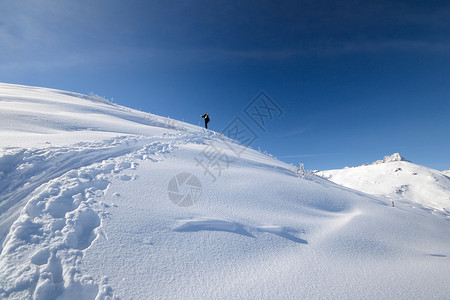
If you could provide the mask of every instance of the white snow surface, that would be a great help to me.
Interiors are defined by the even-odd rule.
[[[2,243],[0,259],[0,297],[14,299],[313,299],[324,298],[360,299],[448,299],[450,292],[450,218],[447,212],[428,208],[405,198],[391,208],[391,199],[362,193],[333,183],[317,176],[300,178],[293,167],[254,150],[246,149],[214,132],[180,122],[107,103],[98,98],[56,90],[0,83],[0,224]],[[405,176],[414,170],[421,176],[436,176],[420,184],[444,183],[443,179],[428,169],[402,160],[368,167]],[[214,169],[215,180],[197,163],[212,150],[228,166],[219,173]],[[175,205],[169,198],[168,189],[177,181],[180,194],[189,193],[194,201],[180,201],[184,206]],[[180,179],[197,177],[202,188],[191,189]]]
[[[427,208],[450,212],[450,178],[443,172],[409,162],[397,153],[390,156],[385,156],[383,160],[379,160],[374,163],[352,168],[348,168],[337,170],[331,170],[316,172],[317,175],[334,182],[340,185],[371,194],[385,197],[395,202],[402,201],[415,202]]]

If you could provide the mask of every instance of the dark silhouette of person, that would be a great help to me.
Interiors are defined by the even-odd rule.
[[[207,129],[208,127],[207,126],[210,121],[210,119],[208,113],[206,113],[200,117],[204,118],[205,124],[205,128]]]

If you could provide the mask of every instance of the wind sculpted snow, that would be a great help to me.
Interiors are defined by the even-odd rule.
[[[446,299],[449,294],[450,218],[446,212],[431,210],[407,200],[392,207],[389,199],[356,191],[315,176],[301,178],[293,167],[252,149],[235,152],[227,145],[233,141],[195,126],[118,106],[91,96],[47,89],[1,84],[0,89],[1,138],[0,175],[0,226],[3,239],[0,260],[0,297],[14,299],[237,299],[360,298],[369,299],[392,298]],[[215,181],[196,161],[212,143],[218,154],[227,157],[227,168],[215,173]],[[182,197],[189,194],[189,201],[171,201],[170,194]],[[197,178],[183,181],[178,178]]]

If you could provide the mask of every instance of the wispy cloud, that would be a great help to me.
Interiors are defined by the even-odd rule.
[[[310,129],[307,127],[303,127],[305,128],[297,128],[289,131],[282,134],[283,137],[291,137],[300,135],[304,133]]]
[[[239,59],[266,60],[284,60],[298,57],[325,56],[332,56],[345,54],[368,53],[398,52],[413,53],[411,52],[434,53],[448,53],[450,50],[450,41],[433,41],[411,40],[400,40],[368,41],[327,41],[319,42],[314,45],[308,45],[291,48],[275,49],[234,50],[218,49],[209,49],[206,55],[213,59]]]
[[[338,153],[326,153],[306,154],[302,153],[304,154],[295,154],[291,155],[277,156],[277,158],[284,159],[303,158],[310,158],[328,156],[334,156],[340,154]]]

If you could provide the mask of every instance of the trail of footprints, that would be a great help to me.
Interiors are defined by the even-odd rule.
[[[11,227],[10,232],[5,240],[0,262],[0,274],[8,274],[7,278],[0,277],[0,296],[15,298],[52,299],[61,298],[96,299],[115,299],[106,277],[99,283],[89,276],[81,275],[80,266],[84,252],[101,233],[102,218],[107,217],[106,205],[96,200],[100,196],[104,195],[112,178],[129,181],[136,178],[120,172],[136,168],[136,160],[150,159],[158,162],[158,155],[170,152],[173,147],[171,143],[154,142],[135,152],[126,154],[121,157],[107,160],[76,170],[72,170],[40,187],[21,213],[20,217]]]

